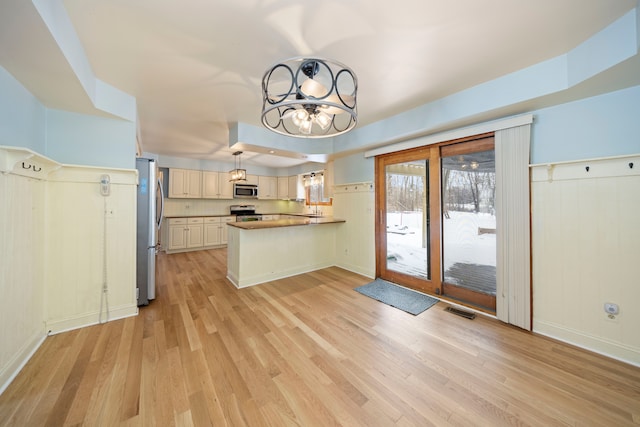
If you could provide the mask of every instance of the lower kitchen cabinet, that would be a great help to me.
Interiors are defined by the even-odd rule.
[[[204,246],[210,246],[219,245],[221,241],[221,223],[219,217],[209,217],[204,219]]]
[[[236,221],[235,217],[231,216],[227,216],[229,217],[222,217],[220,218],[221,222],[221,239],[220,243],[226,245],[228,242],[228,225],[226,225],[230,222],[234,222]]]
[[[235,217],[231,216],[225,217],[202,217],[180,218],[170,218],[168,221],[168,245],[166,248],[167,253],[172,253],[190,250],[206,249],[227,244],[227,223],[235,221]]]
[[[178,250],[187,248],[187,236],[186,232],[187,226],[187,218],[175,218],[169,219],[169,242],[167,250],[170,251]]]
[[[204,218],[188,218],[187,223],[187,248],[199,248],[204,246]]]

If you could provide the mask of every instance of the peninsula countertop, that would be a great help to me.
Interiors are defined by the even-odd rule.
[[[246,230],[263,229],[283,227],[329,224],[343,223],[347,221],[341,219],[337,219],[333,217],[301,217],[299,218],[295,218],[261,221],[231,222],[227,224],[230,226]]]

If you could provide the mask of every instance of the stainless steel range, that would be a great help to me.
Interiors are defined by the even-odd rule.
[[[258,221],[262,220],[262,215],[255,213],[255,205],[230,205],[230,214],[236,216],[236,222],[254,221]]]

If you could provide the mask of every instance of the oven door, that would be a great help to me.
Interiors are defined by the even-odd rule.
[[[262,220],[262,219],[261,215],[237,215],[236,218],[236,222],[258,221]]]

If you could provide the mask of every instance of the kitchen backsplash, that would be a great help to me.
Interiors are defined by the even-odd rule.
[[[316,213],[316,206],[310,207],[301,202],[278,200],[241,199],[227,200],[195,199],[175,199],[165,198],[164,216],[170,217],[175,216],[195,216],[218,215],[228,215],[230,205],[246,204],[255,205],[257,213],[265,214],[288,213]],[[332,216],[333,210],[332,206],[318,206],[317,211],[325,216]]]

